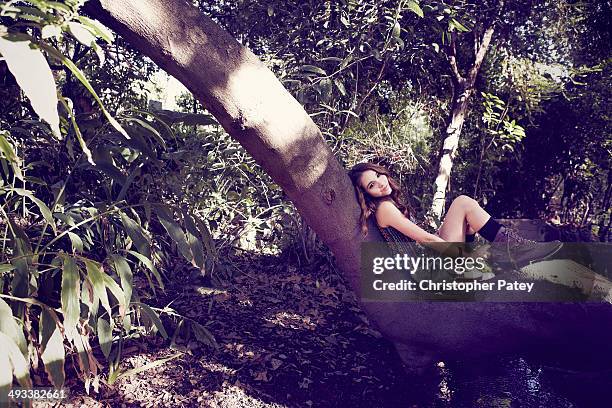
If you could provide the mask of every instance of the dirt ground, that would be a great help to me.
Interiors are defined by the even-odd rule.
[[[178,263],[173,271],[168,271],[169,281],[165,291],[143,301],[161,308],[168,306],[181,315],[195,320],[206,327],[215,338],[216,344],[203,344],[193,336],[176,338],[174,344],[158,335],[131,341],[124,347],[123,370],[137,368],[158,361],[160,365],[120,379],[111,386],[102,385],[99,392],[86,394],[82,383],[74,379],[67,381],[71,397],[60,406],[77,407],[302,407],[516,407],[521,406],[574,407],[583,406],[575,395],[558,393],[540,366],[530,364],[518,357],[503,358],[478,365],[457,365],[451,370],[441,364],[436,373],[426,378],[412,378],[406,375],[391,344],[370,327],[367,318],[358,307],[354,296],[328,261],[322,258],[308,266],[299,266],[283,258],[246,256],[234,259],[222,284],[213,285],[208,278],[195,275]],[[177,320],[163,317],[170,337],[175,329]],[[68,368],[67,377],[73,378]]]

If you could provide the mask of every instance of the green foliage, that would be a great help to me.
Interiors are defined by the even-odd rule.
[[[155,175],[156,180],[167,187],[164,192],[158,190],[157,200],[172,203],[178,206],[189,202],[198,218],[207,220],[210,227],[211,237],[201,241],[207,251],[214,237],[219,250],[230,247],[278,253],[288,244],[288,233],[291,229],[287,222],[288,213],[294,212],[286,202],[282,191],[254,161],[236,141],[232,139],[218,125],[193,133],[190,126],[184,126],[176,132],[176,137],[180,144],[177,149],[167,154],[169,166]],[[193,225],[198,223],[188,216],[186,221]],[[189,243],[194,240],[187,236]]]
[[[487,148],[494,147],[498,147],[502,150],[514,151],[514,146],[523,140],[525,136],[525,132],[522,126],[518,125],[515,119],[510,120],[508,113],[509,107],[498,97],[490,93],[482,92],[484,112],[482,118],[487,133],[491,135],[491,139],[487,144]]]
[[[176,256],[182,256],[201,273],[210,273],[216,260],[216,250],[205,220],[194,214],[192,209],[153,200],[160,188],[151,176],[168,165],[166,138],[174,137],[169,128],[149,112],[139,111],[112,116],[84,73],[64,52],[85,45],[103,59],[105,54],[99,43],[113,41],[113,35],[98,22],[77,14],[82,2],[68,1],[64,3],[37,1],[30,7],[4,2],[0,4],[4,24],[0,39],[0,51],[19,89],[29,98],[31,110],[25,112],[19,108],[28,104],[4,102],[19,115],[4,117],[0,124],[0,281],[0,341],[8,354],[3,354],[3,367],[12,368],[1,378],[0,389],[9,390],[14,376],[22,386],[31,387],[30,373],[41,360],[51,383],[56,387],[62,387],[66,377],[64,363],[67,355],[74,354],[78,361],[78,373],[88,391],[91,386],[97,390],[101,378],[98,348],[115,369],[120,360],[122,343],[133,336],[152,330],[169,337],[157,311],[141,301],[164,287],[163,267]],[[74,101],[60,93],[50,67],[60,62],[65,69],[60,73],[78,80],[98,106],[99,116],[90,111],[84,116]],[[34,68],[46,74],[37,78],[38,90],[45,90],[42,97],[33,89]],[[19,99],[19,92],[8,95]]]
[[[406,37],[411,35],[413,22],[421,17],[423,11],[417,1],[395,1],[328,2],[312,1],[281,1],[230,2],[218,4],[200,1],[200,6],[207,14],[212,15],[268,63],[291,93],[302,103],[331,142],[354,120],[367,113],[382,99],[387,97],[378,89],[381,84],[392,85],[396,83],[386,81],[400,63],[413,57],[413,49],[406,46]]]

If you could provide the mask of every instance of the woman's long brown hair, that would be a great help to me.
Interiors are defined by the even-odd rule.
[[[366,237],[368,230],[367,225],[367,221],[370,216],[375,213],[377,207],[381,201],[385,200],[389,197],[403,214],[409,219],[412,214],[412,209],[403,200],[399,185],[390,175],[389,171],[385,167],[371,163],[359,163],[352,167],[348,174],[355,188],[356,196],[361,209],[360,223],[363,236]],[[383,175],[387,176],[389,184],[392,190],[391,194],[387,197],[380,198],[376,198],[365,192],[359,184],[359,180],[362,174],[367,170],[371,170]]]

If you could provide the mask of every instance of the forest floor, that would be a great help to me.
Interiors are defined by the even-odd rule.
[[[301,267],[283,259],[250,256],[233,260],[234,275],[211,290],[210,280],[190,274],[179,264],[169,273],[170,279],[164,292],[144,301],[160,308],[168,306],[179,314],[205,325],[215,338],[217,347],[198,342],[194,338],[169,340],[155,335],[132,341],[124,348],[123,371],[159,361],[160,365],[120,379],[111,386],[101,385],[99,393],[85,393],[83,385],[67,369],[70,398],[60,405],[71,407],[255,407],[508,407],[521,406],[578,407],[572,395],[563,395],[550,385],[541,368],[518,357],[494,360],[475,367],[471,365],[457,366],[451,371],[441,366],[431,378],[412,378],[406,375],[391,344],[370,327],[367,317],[359,309],[354,295],[325,259]],[[164,321],[171,337],[177,323],[164,316]]]

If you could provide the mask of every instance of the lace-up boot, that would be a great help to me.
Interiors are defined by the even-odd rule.
[[[549,258],[561,249],[564,244],[558,241],[548,242],[537,242],[524,238],[514,229],[502,226],[495,237],[493,242],[491,255],[495,261],[502,262],[510,262],[518,269],[529,264]]]

